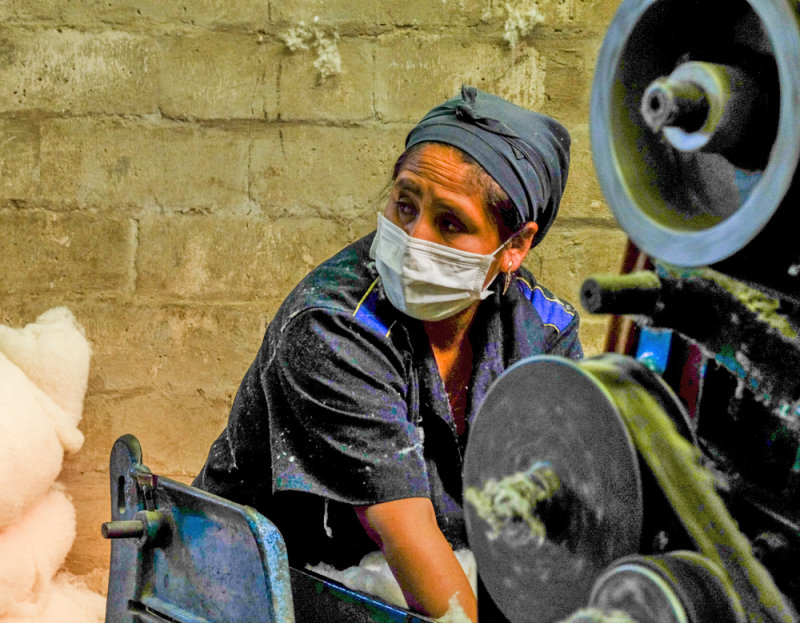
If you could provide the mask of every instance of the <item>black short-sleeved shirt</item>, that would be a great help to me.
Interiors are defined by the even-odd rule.
[[[342,567],[357,563],[364,554],[374,549],[351,507],[411,497],[430,497],[441,529],[453,547],[467,546],[461,505],[462,459],[471,421],[491,383],[510,365],[533,354],[550,353],[576,358],[582,357],[576,310],[540,286],[524,268],[504,296],[498,290],[480,304],[469,335],[473,346],[473,371],[467,398],[467,431],[457,435],[445,389],[421,322],[398,312],[385,296],[373,261],[368,255],[374,233],[352,244],[308,274],[284,302],[267,328],[261,348],[241,383],[226,428],[212,446],[206,463],[194,482],[195,486],[259,510],[276,524],[285,538],[291,564],[297,566],[322,561]]]

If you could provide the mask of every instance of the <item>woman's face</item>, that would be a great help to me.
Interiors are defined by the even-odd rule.
[[[409,236],[462,250],[485,255],[494,252],[502,243],[497,226],[483,202],[480,189],[473,180],[472,165],[463,162],[457,149],[437,143],[430,143],[425,145],[404,163],[391,187],[389,200],[384,213],[385,217],[404,230]]]

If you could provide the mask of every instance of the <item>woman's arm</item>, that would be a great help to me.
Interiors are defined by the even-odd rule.
[[[450,598],[457,593],[459,602],[464,611],[473,621],[477,621],[477,608],[476,599],[468,580],[453,551],[438,526],[431,501],[427,498],[408,498],[367,506],[356,507],[356,512],[364,528],[380,547],[402,590],[410,607],[426,615],[440,617],[448,611]]]

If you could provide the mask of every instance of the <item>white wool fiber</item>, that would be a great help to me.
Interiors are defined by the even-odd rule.
[[[342,73],[341,57],[338,48],[339,34],[335,31],[328,33],[317,27],[311,29],[301,21],[298,26],[291,28],[279,36],[291,53],[313,49],[316,53],[316,58],[313,65],[317,72],[317,77],[319,84],[331,77]]]
[[[313,38],[313,32],[301,21],[298,26],[291,28],[286,32],[278,36],[284,43],[290,52],[296,52],[300,50],[309,50],[310,42]]]
[[[318,73],[318,78],[320,82],[324,81],[328,78],[342,73],[341,59],[338,47],[338,34],[334,33],[333,36],[327,37],[318,31],[316,35],[315,48],[318,55],[313,64]]]
[[[455,551],[455,554],[470,583],[474,595],[477,595],[477,585],[478,581],[477,564],[475,557],[472,551],[468,549],[460,549]]]
[[[57,307],[42,313],[35,321],[19,330],[0,325],[0,350],[26,374],[30,380],[49,396],[64,410],[72,426],[76,427],[82,415],[84,396],[87,388],[91,350],[89,344],[71,311],[65,307]]]
[[[17,520],[26,508],[43,495],[51,488],[62,468],[63,450],[55,425],[60,407],[30,381],[16,365],[0,353],[0,483],[0,530]],[[0,560],[4,556],[0,548]]]
[[[41,612],[43,598],[52,578],[63,563],[74,541],[76,527],[75,512],[72,503],[59,488],[55,487],[27,511],[20,520],[0,531],[0,616],[7,613],[27,616]]]
[[[509,3],[504,4],[508,14],[504,26],[504,38],[512,49],[515,47],[534,30],[536,26],[544,21],[544,17],[536,1],[530,3],[522,2],[515,6],[513,6]]]
[[[407,603],[400,587],[380,550],[366,555],[360,562],[358,566],[351,567],[343,571],[344,584],[362,592],[379,596],[390,603],[407,608]]]
[[[472,621],[464,611],[456,595],[453,595],[448,602],[449,608],[445,615],[436,619],[437,623],[472,623]]]
[[[504,32],[503,37],[511,49],[514,49],[530,35],[545,19],[544,15],[539,5],[539,0],[512,0],[501,3],[489,3],[489,7],[483,12],[482,21],[488,22],[502,19]]]
[[[308,569],[342,584],[352,590],[373,595],[393,605],[408,609],[408,606],[401,589],[383,555],[380,551],[374,551],[363,557],[358,566],[350,567],[344,570],[338,570],[327,564],[323,563],[313,566],[307,566]],[[469,580],[474,594],[477,594],[477,566],[473,553],[467,549],[461,549],[454,552],[457,558]],[[457,623],[459,619],[452,619],[452,623]]]
[[[105,618],[105,599],[99,594],[89,590],[80,578],[66,572],[60,572],[46,591],[46,596],[42,609],[34,614],[10,614],[0,619],[4,623],[102,623]]]
[[[67,308],[56,308],[41,315],[36,322],[19,329],[0,326],[0,481],[3,485],[0,489],[0,623],[100,623],[104,618],[105,599],[78,584],[67,573],[56,576],[74,542],[76,530],[75,509],[56,480],[61,469],[64,451],[75,452],[82,446],[84,437],[78,427],[88,380],[90,349],[82,331]]]

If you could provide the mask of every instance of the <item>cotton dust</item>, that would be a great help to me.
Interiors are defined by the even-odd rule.
[[[302,51],[312,51],[317,55],[313,65],[317,72],[318,83],[321,83],[331,77],[342,73],[341,58],[338,48],[339,35],[335,31],[327,32],[318,27],[308,27],[302,21],[298,26],[291,28],[279,37],[290,52],[295,53]]]
[[[344,570],[338,570],[324,563],[307,568],[312,571],[338,582],[353,590],[375,596],[393,605],[404,608],[408,606],[403,594],[382,553],[378,551],[366,555],[357,566],[350,567]],[[473,593],[477,594],[477,566],[474,556],[470,550],[460,549],[454,552],[471,585]],[[453,618],[443,618],[439,620],[448,623],[458,623],[463,619]],[[451,603],[451,608],[445,616],[457,616]],[[462,609],[456,602],[456,611]],[[467,617],[463,621],[470,621]]]
[[[503,3],[490,8],[483,16],[484,21],[491,21],[495,19],[504,19],[504,39],[513,50],[519,43],[532,33],[535,28],[545,20],[537,0],[517,0]]]
[[[496,540],[502,533],[507,540],[513,540],[518,546],[534,540],[541,544],[546,536],[545,526],[535,513],[538,504],[552,498],[562,486],[554,471],[547,465],[540,463],[523,472],[518,472],[505,477],[498,481],[494,479],[488,479],[481,489],[469,486],[465,491],[465,500],[474,507],[479,517],[492,529],[486,533],[489,540]],[[520,530],[523,521],[526,529]]]
[[[64,454],[77,452],[83,444],[83,436],[78,428],[88,379],[90,352],[89,345],[70,311],[65,308],[56,308],[42,314],[36,321],[20,330],[0,325],[0,477],[4,485],[0,488],[0,623],[100,623],[104,619],[105,601],[102,596],[89,590],[79,578],[60,570],[75,538],[76,527],[75,510],[62,485],[57,482]]]

